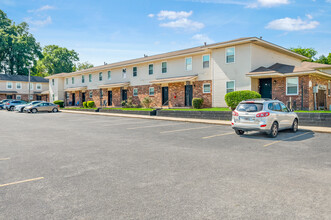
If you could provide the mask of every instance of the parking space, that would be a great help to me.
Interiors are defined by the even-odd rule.
[[[238,137],[229,126],[213,125],[194,123],[62,113],[38,114],[23,114],[12,112],[0,111],[0,219],[137,219],[219,219],[232,218],[265,219],[271,218],[292,219],[326,219],[330,217],[331,197],[331,135],[306,131],[294,133],[287,131],[280,132],[278,138],[272,139],[263,134],[252,132]]]

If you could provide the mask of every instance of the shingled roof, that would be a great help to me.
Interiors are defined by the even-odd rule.
[[[28,82],[29,80],[28,76],[22,75],[14,75],[0,74],[0,81],[15,81]],[[33,82],[48,83],[49,81],[49,80],[42,77],[35,76],[31,76],[30,81]]]

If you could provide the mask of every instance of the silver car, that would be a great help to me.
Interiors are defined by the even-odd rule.
[[[34,105],[45,101],[32,101],[30,102],[29,103],[15,106],[15,111],[22,112],[23,112],[25,107],[32,105]]]
[[[298,132],[298,117],[296,113],[288,109],[285,104],[277,100],[260,99],[256,100],[247,100],[240,103],[232,113],[232,127],[238,135],[243,135],[247,131],[258,131],[267,133],[271,137],[275,138],[278,134],[278,130],[290,129],[294,132]]]

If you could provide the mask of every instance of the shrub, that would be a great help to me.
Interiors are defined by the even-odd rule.
[[[129,108],[134,108],[135,106],[133,103],[132,97],[129,97],[126,101],[124,105],[124,107]]]
[[[88,101],[87,104],[88,109],[89,108],[93,108],[95,106],[95,102],[93,101]]]
[[[192,102],[193,108],[197,109],[201,109],[204,101],[202,98],[193,98]]]
[[[126,101],[122,101],[121,104],[122,107],[125,107],[126,103]]]
[[[83,102],[83,107],[85,108],[89,107],[87,105],[87,102]]]
[[[59,105],[62,109],[64,106],[64,101],[62,100],[57,100],[53,102],[54,104]]]
[[[150,108],[151,104],[153,101],[150,97],[145,97],[142,102],[142,104],[144,107],[145,108]]]
[[[248,99],[252,99],[261,98],[261,95],[258,93],[254,91],[246,90],[242,90],[244,91],[236,91],[228,93],[225,96],[225,101],[229,108],[230,106],[231,110],[234,110],[240,102]]]

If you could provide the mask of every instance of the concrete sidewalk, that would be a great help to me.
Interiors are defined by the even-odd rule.
[[[220,120],[197,119],[189,118],[184,118],[168,117],[154,116],[126,114],[111,113],[91,112],[78,111],[68,110],[62,110],[60,111],[65,113],[84,114],[92,115],[111,116],[117,117],[136,118],[146,119],[159,120],[174,121],[183,122],[202,123],[207,124],[222,125],[226,125],[230,126],[231,122],[230,121]],[[315,132],[324,133],[331,133],[331,127],[326,127],[306,126],[299,126],[300,131],[301,130],[307,130]]]

